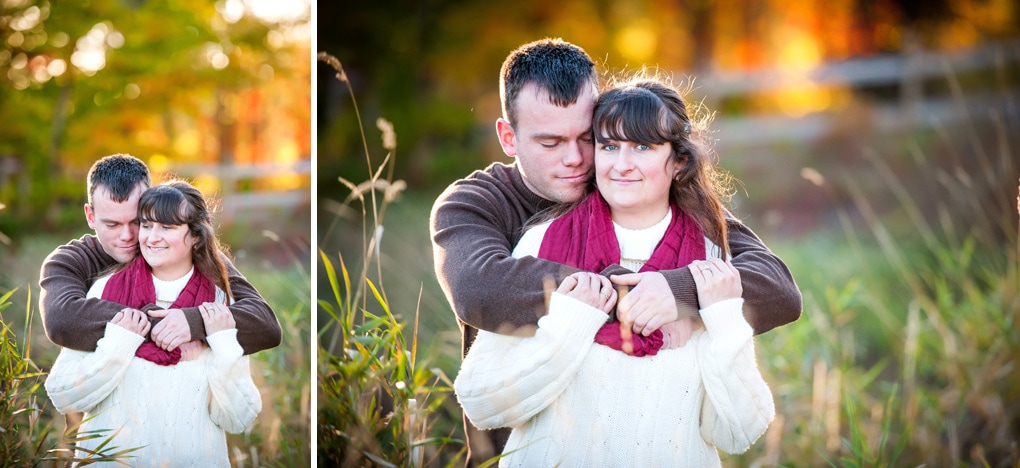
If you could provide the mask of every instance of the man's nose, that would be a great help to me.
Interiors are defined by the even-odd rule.
[[[567,151],[562,160],[562,163],[566,166],[570,167],[582,165],[584,162],[585,154],[583,143],[576,141],[569,143]]]
[[[129,223],[122,227],[120,234],[120,238],[123,240],[130,240],[136,238],[136,228]]]

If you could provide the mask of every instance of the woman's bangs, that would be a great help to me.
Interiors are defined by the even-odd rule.
[[[178,192],[174,190],[161,187],[156,187],[148,193],[143,195],[139,202],[139,211],[143,220],[168,225],[176,225],[187,224],[188,220],[184,208],[185,203],[184,196]]]
[[[622,94],[615,102],[608,103],[603,112],[598,112],[597,121],[598,130],[596,138],[601,141],[607,140],[626,141],[649,145],[666,143],[668,139],[663,135],[660,116],[662,109],[662,104],[655,96],[646,92]]]

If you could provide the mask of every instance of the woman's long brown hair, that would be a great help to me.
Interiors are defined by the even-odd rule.
[[[216,237],[211,224],[211,216],[206,200],[200,191],[189,183],[182,180],[170,180],[147,189],[140,197],[138,207],[139,218],[169,225],[187,225],[189,231],[195,238],[193,249],[193,263],[197,271],[202,274],[225,292],[229,301],[232,296],[226,267],[221,257],[224,250]]]

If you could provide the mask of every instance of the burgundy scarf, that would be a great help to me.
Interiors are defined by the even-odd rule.
[[[600,272],[611,265],[620,263],[621,253],[608,204],[597,191],[591,194],[569,213],[554,220],[549,227],[543,239],[539,252],[539,257],[591,272]],[[671,204],[672,218],[662,239],[639,272],[675,269],[689,265],[692,261],[705,259],[705,245],[703,233],[694,220]],[[595,335],[595,342],[637,356],[656,355],[663,343],[661,330],[657,330],[648,336],[630,333],[630,329],[622,331],[619,322],[614,321],[605,324]]]
[[[145,306],[156,302],[156,297],[151,268],[140,254],[124,269],[111,276],[103,291],[102,299],[118,303],[131,308],[140,309]],[[192,275],[185,287],[170,308],[194,307],[206,302],[215,302],[215,285],[201,273],[196,271]],[[164,366],[175,365],[180,361],[181,352],[179,347],[167,352],[150,340],[146,340],[136,351],[136,356]]]

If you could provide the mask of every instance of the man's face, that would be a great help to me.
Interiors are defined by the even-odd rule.
[[[138,251],[138,221],[137,217],[138,203],[141,194],[144,190],[144,186],[138,185],[125,202],[115,202],[110,196],[108,189],[103,186],[98,187],[94,194],[91,205],[85,204],[86,217],[89,225],[95,232],[104,251],[120,263],[126,263],[133,260]]]
[[[575,103],[563,108],[551,102],[547,92],[531,82],[523,88],[516,101],[517,122],[514,127],[501,118],[497,123],[497,132],[504,151],[507,155],[515,157],[527,188],[544,198],[557,202],[571,202],[580,199],[585,192],[587,182],[592,173],[594,148],[591,130],[591,122],[595,98],[594,93],[583,91]]]

